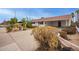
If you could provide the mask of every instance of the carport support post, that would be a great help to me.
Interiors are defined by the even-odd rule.
[[[68,22],[67,24],[68,21],[66,19],[66,26],[68,26]]]
[[[71,24],[71,20],[66,20],[66,26],[70,26]]]
[[[69,27],[71,24],[71,18],[69,21]]]
[[[45,22],[43,22],[44,27],[45,26]]]

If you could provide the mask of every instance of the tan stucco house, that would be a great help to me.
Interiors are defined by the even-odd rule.
[[[54,26],[61,27],[70,26],[72,18],[72,16],[70,15],[64,15],[60,16],[57,16],[53,17],[43,18],[43,17],[39,19],[33,19],[32,21],[32,25],[35,26]]]

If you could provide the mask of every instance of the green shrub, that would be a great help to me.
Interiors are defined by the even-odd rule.
[[[23,30],[26,30],[27,26],[26,28],[26,24],[23,24]]]
[[[22,21],[23,30],[26,30],[27,26],[27,22],[25,18],[23,18]]]
[[[27,21],[27,27],[29,28],[33,28],[32,23],[32,21]]]
[[[10,26],[6,28],[7,30],[7,32],[16,31],[18,30],[19,26],[18,22],[17,24],[18,20],[18,19],[14,17],[15,18],[11,18],[8,22],[7,20],[7,25],[8,25]]]

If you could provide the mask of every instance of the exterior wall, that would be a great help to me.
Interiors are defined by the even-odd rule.
[[[36,23],[31,25],[33,26],[38,26],[38,22],[35,22]]]
[[[46,22],[46,25],[48,25],[48,26],[58,26],[58,21]],[[63,27],[66,26],[66,24],[68,24],[68,21],[66,22],[66,21],[61,21],[61,27]],[[68,25],[67,26],[68,26]]]
[[[46,26],[58,26],[58,22],[56,21],[52,21],[50,22],[46,22]]]
[[[67,24],[66,20],[62,21],[61,22],[61,27],[62,27],[66,26],[66,22]]]
[[[36,23],[31,25],[34,26],[45,26],[45,22],[42,23],[44,24],[39,24],[39,22],[34,22]]]
[[[31,24],[34,26],[58,26],[58,21],[53,21],[49,22],[43,22],[43,24],[39,24],[37,21],[35,24]],[[61,23],[61,27],[70,26],[71,22],[71,20],[62,20]]]
[[[71,25],[72,17],[70,20],[66,20],[66,26],[70,26]]]

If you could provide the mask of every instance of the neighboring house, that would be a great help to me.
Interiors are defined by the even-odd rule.
[[[63,16],[58,16],[45,18],[43,17],[40,19],[33,19],[32,21],[32,25],[35,26],[54,26],[61,27],[70,26],[71,24],[72,16],[70,15],[61,15]]]

